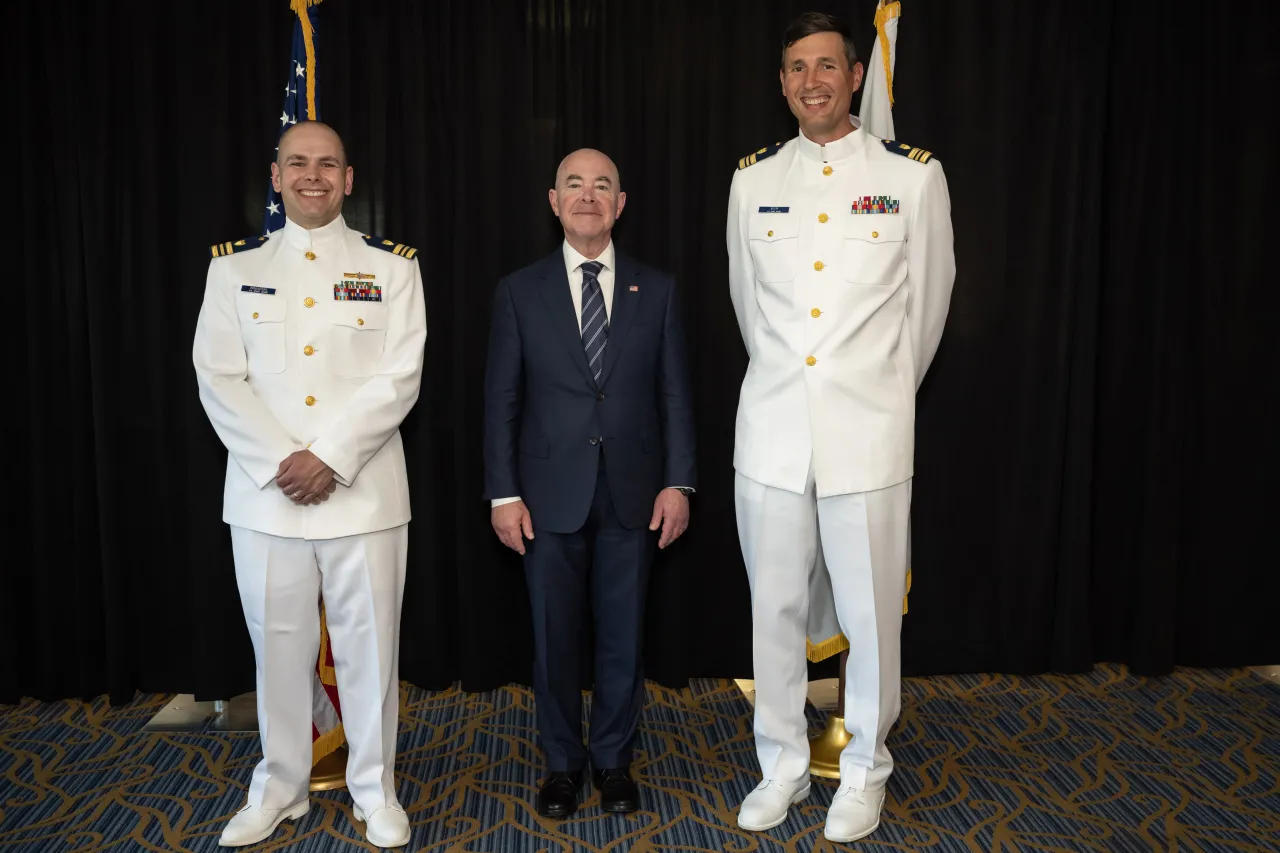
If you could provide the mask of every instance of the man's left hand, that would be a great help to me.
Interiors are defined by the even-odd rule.
[[[658,545],[662,550],[684,533],[689,523],[690,511],[688,498],[676,488],[666,488],[661,491],[655,501],[653,514],[649,528],[653,532],[661,526],[662,531]]]
[[[334,473],[331,468],[308,450],[304,449],[293,453],[281,462],[276,477],[276,483],[289,498],[296,504],[318,503],[322,500],[326,499],[334,482]]]

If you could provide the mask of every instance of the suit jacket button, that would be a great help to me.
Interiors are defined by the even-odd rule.
[[[605,399],[605,395],[603,391],[598,391],[597,396],[597,400],[603,400]]]
[[[599,440],[599,439],[595,437],[591,437],[589,440],[589,443],[594,446],[598,444]]]

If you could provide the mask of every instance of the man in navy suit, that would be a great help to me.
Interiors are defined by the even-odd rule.
[[[547,257],[500,280],[495,295],[485,386],[485,471],[492,526],[503,543],[522,555],[532,608],[535,652],[534,687],[541,742],[550,775],[537,795],[537,810],[546,817],[565,817],[575,812],[588,752],[582,741],[578,648],[584,610],[592,612],[595,635],[595,664],[589,754],[595,783],[606,811],[629,812],[639,808],[639,793],[630,773],[631,749],[644,699],[642,639],[648,575],[656,547],[665,548],[686,530],[690,514],[688,497],[695,485],[695,439],[684,335],[674,279],[616,250],[610,233],[626,202],[615,164],[599,150],[583,149],[564,158],[548,201],[563,225],[564,243]]]

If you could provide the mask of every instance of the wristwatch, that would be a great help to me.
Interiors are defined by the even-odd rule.
[[[688,497],[693,495],[695,490],[689,487],[672,487],[683,494],[684,496]]]

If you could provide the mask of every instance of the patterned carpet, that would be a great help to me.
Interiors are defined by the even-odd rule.
[[[709,850],[755,853],[844,849],[938,853],[945,851],[1280,851],[1280,687],[1248,672],[1182,671],[1160,679],[1134,678],[1118,667],[1101,667],[1086,676],[1021,679],[1006,676],[911,679],[905,685],[903,715],[889,742],[897,761],[881,827],[872,840],[837,848],[821,838],[822,823],[836,783],[815,778],[814,792],[783,825],[767,833],[744,833],[735,826],[736,804],[756,784],[749,705],[731,681],[704,681],[683,692],[650,687],[637,764],[646,810],[626,818],[601,814],[596,794],[573,819],[560,823],[541,819],[529,806],[540,776],[531,693],[515,687],[480,695],[404,688],[398,789],[414,827],[408,851],[581,853]],[[139,731],[169,698],[149,695],[125,707],[73,702],[0,707],[0,850],[94,853],[101,851],[215,851],[222,824],[241,804],[257,755],[256,735],[214,733],[143,733]],[[251,850],[326,853],[366,850],[344,791],[313,795],[311,813]]]

